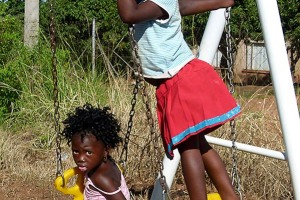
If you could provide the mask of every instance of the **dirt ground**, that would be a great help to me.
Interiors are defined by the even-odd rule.
[[[61,194],[57,191],[55,189],[53,184],[49,184],[49,182],[41,180],[28,180],[20,178],[21,177],[13,176],[9,175],[9,173],[5,173],[5,171],[0,171],[1,175],[0,176],[0,182],[1,186],[0,191],[0,199],[3,200],[34,200],[45,199],[60,200],[73,199]],[[6,176],[11,176],[9,177]]]

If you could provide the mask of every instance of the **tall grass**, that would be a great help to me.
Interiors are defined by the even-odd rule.
[[[22,86],[21,96],[17,104],[17,109],[12,112],[3,125],[0,135],[0,165],[1,173],[0,178],[2,185],[12,185],[18,180],[26,181],[29,187],[39,187],[42,196],[54,199],[67,199],[54,189],[53,184],[56,171],[55,138],[53,117],[54,109],[52,95],[51,55],[49,51],[39,52],[38,61],[33,65],[29,63],[21,62],[21,71],[18,76]],[[125,137],[130,113],[133,86],[130,80],[120,77],[108,77],[105,72],[93,78],[91,74],[81,66],[70,61],[68,52],[62,50],[57,53],[58,61],[59,105],[60,119],[64,119],[67,113],[76,107],[87,102],[95,105],[110,106],[113,112],[121,122],[122,129],[121,136]],[[268,87],[248,92],[241,86],[235,95],[242,108],[242,115],[236,120],[237,128],[237,141],[244,143],[272,149],[284,152],[283,140],[274,98]],[[293,199],[292,188],[287,163],[283,161],[238,151],[237,156],[238,173],[241,180],[241,191],[245,199],[251,200],[264,199]],[[130,137],[128,157],[125,174],[129,186],[133,195],[133,199],[148,199],[149,195],[158,172],[158,161],[153,143],[153,137],[150,133],[145,110],[141,95],[139,95],[136,104],[133,129]],[[185,190],[184,181],[179,167],[171,191],[173,199],[189,199]],[[64,169],[74,166],[70,152],[70,148],[64,143],[61,144]],[[225,161],[229,173],[232,167],[231,150],[223,147],[214,146]],[[225,125],[211,135],[223,138],[230,139],[230,129],[229,125]],[[148,92],[151,98],[152,113],[155,113],[154,87],[148,86]],[[8,192],[2,189],[0,191],[9,197],[20,198],[15,190]],[[163,156],[163,150],[160,139],[158,141],[159,161]],[[114,158],[118,161],[122,147],[113,153]],[[209,192],[215,191],[208,179]]]
[[[249,97],[245,99],[241,96],[237,97],[242,106],[242,110],[243,114],[237,120],[237,141],[243,143],[265,148],[283,152],[285,151],[281,129],[274,96],[269,94],[273,94],[271,87],[264,87],[257,90]],[[276,160],[276,159],[243,152],[238,152],[237,159],[238,170],[241,180],[242,192],[246,195],[247,199],[293,199],[290,176],[288,172],[288,166],[286,161]],[[219,152],[223,152],[223,157],[227,163],[231,153],[221,148]],[[218,133],[214,133],[220,137],[224,137],[230,139],[230,134],[223,135],[221,128]]]

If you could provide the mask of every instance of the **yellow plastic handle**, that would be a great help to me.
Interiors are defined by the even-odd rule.
[[[57,177],[54,184],[56,189],[59,191],[60,191],[65,194],[72,195],[74,196],[74,200],[83,200],[84,182],[84,174],[76,167],[66,170],[63,174],[64,180],[63,182],[63,178],[61,176]],[[66,186],[70,178],[77,175],[77,179],[75,185],[71,187],[68,187]],[[65,180],[65,185],[64,183]]]

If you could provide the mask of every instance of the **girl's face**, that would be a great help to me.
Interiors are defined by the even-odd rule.
[[[89,134],[89,133],[83,136],[82,135],[81,133],[77,133],[75,134],[74,134],[71,140],[71,146],[74,160],[79,169],[84,172],[88,172],[94,169],[100,165],[103,161],[104,156],[107,152],[106,153],[106,148],[104,144],[101,140],[97,140],[95,136],[93,134]]]

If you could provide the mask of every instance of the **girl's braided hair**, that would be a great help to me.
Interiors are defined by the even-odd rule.
[[[77,107],[74,113],[72,112],[68,113],[68,117],[63,121],[64,126],[65,126],[61,134],[67,139],[68,144],[70,144],[73,135],[79,133],[84,134],[91,133],[99,140],[101,139],[105,145],[111,148],[116,148],[122,140],[118,135],[120,131],[120,124],[113,114],[109,112],[110,108],[108,107],[103,107],[103,109],[94,107],[88,103],[81,107]]]

